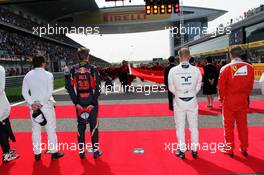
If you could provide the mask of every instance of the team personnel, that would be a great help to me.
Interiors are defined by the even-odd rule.
[[[2,158],[3,163],[6,163],[16,159],[19,158],[19,155],[15,154],[14,153],[15,150],[12,150],[10,149],[9,138],[14,142],[16,141],[15,137],[12,131],[9,119],[10,109],[10,105],[5,93],[5,81],[6,77],[5,76],[5,72],[4,68],[0,65],[0,107],[1,105],[0,112],[0,142],[1,148],[3,153]]]
[[[224,134],[225,141],[226,147],[221,151],[232,156],[234,155],[233,151],[234,147],[234,124],[236,121],[240,143],[240,150],[243,155],[246,156],[248,155],[247,151],[248,145],[248,135],[247,118],[248,102],[248,98],[250,94],[253,87],[254,79],[254,72],[253,67],[249,64],[244,62],[238,57],[241,55],[242,49],[240,46],[232,46],[230,49],[230,53],[231,63],[228,64],[221,68],[219,80],[219,98],[223,105]]]
[[[53,75],[49,72],[45,70],[46,64],[45,58],[42,56],[34,56],[32,61],[34,69],[27,73],[24,78],[23,83],[22,90],[22,94],[24,98],[28,104],[31,110],[32,118],[31,116],[32,124],[32,132],[33,148],[36,161],[41,160],[41,126],[45,126],[48,137],[48,150],[52,155],[52,159],[57,159],[63,157],[63,153],[57,151],[57,147],[56,124],[56,119],[54,105],[54,100],[52,96],[53,90]]]
[[[168,81],[169,89],[174,95],[174,106],[176,129],[176,133],[178,141],[179,149],[176,154],[179,157],[183,159],[185,158],[185,153],[187,149],[187,146],[185,142],[185,124],[186,116],[188,121],[191,134],[191,146],[192,154],[193,158],[197,158],[198,154],[197,155],[198,139],[198,105],[197,101],[196,96],[199,91],[201,87],[202,76],[199,69],[189,63],[190,57],[191,59],[189,48],[182,48],[179,52],[180,60],[180,64],[177,66],[172,68],[169,73]]]
[[[262,95],[264,95],[264,72],[263,72],[261,77],[259,81],[260,85],[260,90],[261,88]]]
[[[168,79],[169,72],[171,69],[172,68],[177,65],[175,64],[176,60],[174,56],[170,56],[168,59],[169,63],[167,67],[165,68],[164,75],[164,83],[167,89],[168,89]],[[169,106],[169,110],[173,111],[173,94],[168,90],[168,96]]]
[[[98,98],[100,94],[100,80],[98,71],[96,67],[89,64],[89,49],[84,48],[80,48],[78,52],[79,61],[80,61],[78,65],[73,66],[70,72],[70,75],[66,82],[66,88],[76,108],[78,119],[77,117],[78,127],[78,141],[80,150],[79,154],[81,159],[85,158],[85,134],[86,126],[89,122],[90,126],[90,129],[94,154],[94,158],[99,158],[102,154],[102,152],[99,148],[98,137],[98,130],[99,122],[97,117],[98,113]]]

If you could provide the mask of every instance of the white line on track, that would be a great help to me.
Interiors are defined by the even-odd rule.
[[[23,104],[27,102],[24,101],[20,101],[22,102],[18,102],[11,105],[11,107],[17,106]],[[60,88],[53,91],[53,94],[63,90],[66,88],[62,87],[64,88]]]

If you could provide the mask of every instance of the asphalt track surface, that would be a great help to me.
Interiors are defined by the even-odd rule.
[[[152,130],[175,129],[174,119],[170,116],[152,117],[142,117],[106,118],[100,118],[100,131],[120,131],[143,130]],[[100,97],[100,104],[117,104],[154,103],[167,103],[167,93],[152,93],[149,95],[145,95],[145,93],[114,93],[112,94],[102,94]],[[199,117],[199,128],[222,128],[222,115],[206,115]],[[77,128],[76,119],[57,119],[57,132],[75,132]],[[19,132],[31,132],[31,122],[30,117],[27,119],[12,119],[12,123],[14,131]],[[72,104],[70,100],[69,96],[65,89],[63,89],[60,91],[55,93],[54,97],[58,105],[68,105]],[[248,114],[248,120],[249,126],[264,126],[264,114],[258,113]],[[250,98],[256,100],[264,100],[264,97],[260,93],[257,83],[254,85],[254,89]],[[198,101],[206,101],[206,97],[200,92],[198,96]],[[149,84],[153,85],[153,83],[144,82],[143,84]],[[27,104],[23,103],[22,106]]]
[[[124,117],[118,118],[114,117],[110,118],[99,118],[100,124],[99,131],[129,131],[152,130],[156,130],[175,129],[174,118],[171,116],[151,117]],[[144,92],[142,93],[122,93],[102,94],[100,97],[100,104],[134,104],[161,103],[167,103],[167,94],[163,92],[156,93],[152,93],[146,96]],[[222,115],[205,115],[203,116],[199,116],[199,128],[222,128]],[[77,132],[77,122],[75,118],[65,119],[61,118],[57,120],[57,132]],[[31,122],[30,117],[27,119],[12,119],[12,125],[15,132],[31,132]],[[63,89],[53,94],[58,106],[59,105],[72,105],[67,90]],[[258,113],[252,113],[248,115],[248,122],[249,126],[264,126],[264,114]],[[264,100],[264,98],[261,94],[256,82],[250,98],[256,100]],[[198,101],[207,101],[206,97],[200,92],[198,95]],[[18,105],[26,105],[24,102]],[[148,82],[140,83],[143,84],[149,84]],[[152,85],[154,83],[149,83]],[[86,130],[89,132],[89,129]]]

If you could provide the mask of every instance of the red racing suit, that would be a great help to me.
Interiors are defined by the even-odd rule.
[[[254,70],[252,66],[248,63],[242,62],[240,58],[235,58],[228,64],[221,69],[220,73],[218,87],[219,85],[219,94],[220,100],[223,104],[224,133],[225,143],[229,145],[233,151],[234,147],[234,124],[236,121],[240,143],[241,143],[240,148],[247,151],[248,143],[248,133],[247,120],[248,102],[248,98],[250,95],[254,82]]]

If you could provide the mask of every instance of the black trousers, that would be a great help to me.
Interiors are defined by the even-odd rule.
[[[173,111],[174,110],[173,107],[174,109],[173,104],[173,92],[172,94],[169,90],[168,92],[168,96],[169,106],[169,110]]]
[[[0,122],[0,143],[3,154],[8,153],[9,153],[10,148],[9,139],[9,132],[6,126],[7,124],[5,119],[3,122]]]
[[[98,143],[99,139],[98,129],[99,125],[99,122],[97,118],[98,112],[98,106],[99,105],[95,106],[93,110],[90,112],[90,116],[88,120],[86,120],[82,118],[79,116],[77,116],[78,128],[78,142],[80,150],[80,152],[86,151],[84,149],[86,148],[85,143],[85,133],[87,126],[88,122],[90,126],[91,138],[93,150],[97,150],[99,147]]]

